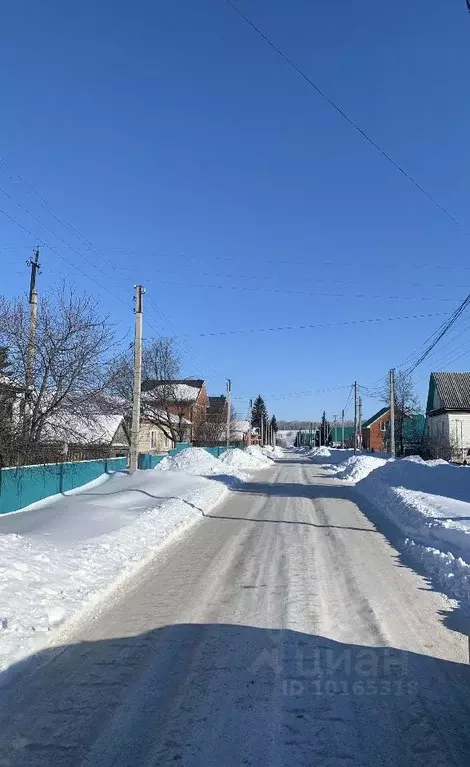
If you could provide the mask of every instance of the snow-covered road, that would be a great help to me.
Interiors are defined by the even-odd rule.
[[[353,489],[328,476],[325,469],[293,454],[244,484],[202,522],[157,555],[111,603],[57,649],[43,652],[40,664],[24,661],[22,670],[0,692],[0,765],[38,767],[79,765],[113,767],[179,764],[202,767],[251,765],[288,766],[464,765],[470,760],[470,680],[467,638],[448,629],[454,606],[402,563],[398,554],[357,505]]]

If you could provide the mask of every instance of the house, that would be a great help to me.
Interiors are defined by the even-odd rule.
[[[82,414],[59,409],[54,412],[43,427],[41,433],[41,445],[49,448],[51,456],[61,457],[67,460],[85,460],[97,458],[128,456],[131,438],[123,414],[112,414],[94,413]]]
[[[10,428],[14,422],[19,413],[20,402],[23,398],[25,390],[25,385],[15,381],[8,376],[0,374],[0,429]]]
[[[171,437],[170,420],[174,430],[176,430],[181,441],[190,441],[190,437],[192,425],[190,421],[182,417],[163,411],[158,411],[153,418],[146,417],[145,414],[141,416],[138,443],[138,453],[158,453],[167,452],[175,446]]]
[[[425,440],[426,450],[431,457],[451,460],[462,463],[465,461],[470,462],[470,372],[432,372],[430,377],[426,413]]]
[[[395,416],[395,438],[397,450],[397,454],[401,453],[409,455],[421,451],[425,420],[423,414],[406,412],[403,418],[402,436],[400,432],[400,417]],[[388,451],[390,439],[390,407],[384,407],[362,424],[362,446],[364,450],[377,451]]]
[[[334,447],[341,447],[343,439],[343,430],[341,425],[336,425],[331,428],[330,434],[330,438],[329,443]],[[354,438],[354,427],[350,426],[344,426],[344,443],[345,447],[352,447]]]
[[[190,436],[191,442],[194,433],[205,419],[209,405],[209,400],[204,381],[200,379],[176,379],[172,380],[147,380],[142,383],[142,401],[147,403],[151,406],[165,411],[191,423]]]
[[[362,424],[362,445],[364,450],[375,451],[383,451],[386,446],[386,436],[390,420],[390,407],[383,407],[371,417]]]

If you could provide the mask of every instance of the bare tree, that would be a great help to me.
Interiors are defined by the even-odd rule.
[[[405,448],[405,425],[412,415],[420,411],[420,402],[415,392],[412,377],[404,371],[397,371],[395,374],[395,442],[397,455],[403,455]],[[388,375],[381,391],[381,396],[384,402],[388,405],[390,401],[389,379]],[[390,439],[389,430],[384,433],[384,441],[389,443]],[[388,449],[389,445],[384,443],[384,448]]]
[[[180,361],[175,349],[174,339],[166,337],[158,337],[146,344],[143,349],[142,362],[143,378],[141,404],[141,414],[142,418],[157,426],[173,444],[183,441],[188,436],[189,420],[186,416],[192,403],[190,387],[186,385],[183,379],[178,380]],[[133,365],[132,352],[129,351],[114,361],[111,372],[109,389],[111,393],[123,398],[129,406],[132,401],[133,377]]]
[[[105,359],[113,346],[113,331],[106,317],[100,315],[97,303],[86,295],[78,296],[73,289],[63,288],[48,298],[41,300],[38,308],[33,386],[25,393],[24,422],[20,423],[19,413],[13,421],[14,450],[18,461],[27,461],[38,454],[38,446],[42,444],[44,431],[54,423],[54,419],[65,420],[70,416],[69,423],[73,424],[73,417],[92,419],[98,412],[97,404],[105,386]],[[16,382],[25,382],[28,351],[29,312],[26,303],[20,300],[9,302],[2,300],[0,304],[0,344],[8,349],[9,375]]]

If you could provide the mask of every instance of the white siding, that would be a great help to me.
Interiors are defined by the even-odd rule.
[[[470,413],[451,412],[427,417],[425,433],[431,455],[436,458],[442,458],[459,462],[466,460],[470,462]]]

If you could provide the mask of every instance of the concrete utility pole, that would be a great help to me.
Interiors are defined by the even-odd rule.
[[[359,449],[362,449],[362,397],[359,397],[358,414],[358,445]]]
[[[260,419],[260,445],[263,446],[263,440],[264,436],[263,434],[264,420],[264,416],[265,415],[261,414]]]
[[[390,455],[392,458],[396,458],[395,441],[395,372],[392,368],[390,371]]]
[[[226,387],[227,385],[227,393],[226,397],[227,411],[226,434],[226,445],[228,449],[230,442],[230,436],[231,414],[231,379],[227,378]]]
[[[34,385],[35,351],[36,345],[35,341],[36,337],[38,294],[36,287],[36,278],[37,274],[40,270],[39,257],[39,250],[37,247],[34,252],[34,259],[29,259],[26,263],[31,269],[29,295],[30,317],[28,348],[28,353],[25,374],[25,395],[23,403],[24,410],[22,414],[24,437],[27,438],[29,430],[29,423],[31,415],[31,391]]]
[[[249,403],[248,424],[248,428],[247,439],[246,441],[248,446],[252,445],[251,444],[252,419],[253,401],[251,398]]]
[[[357,451],[358,435],[358,389],[357,380],[354,383],[354,455]]]
[[[144,287],[138,284],[135,288],[135,329],[134,352],[134,369],[133,402],[129,468],[130,472],[136,471],[138,466],[138,445],[140,425],[141,382],[142,380],[142,333],[143,311],[143,303]]]
[[[344,428],[345,430],[344,421],[344,409],[343,409],[341,414],[342,420],[342,447],[344,450],[345,442],[345,433]]]

